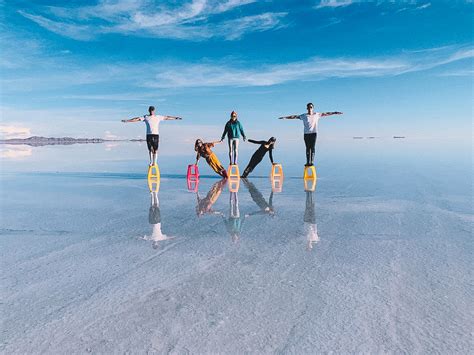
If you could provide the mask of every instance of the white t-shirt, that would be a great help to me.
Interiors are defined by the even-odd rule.
[[[166,116],[156,115],[144,115],[143,118],[140,118],[140,121],[144,121],[146,124],[147,135],[149,134],[153,134],[158,135],[159,133],[159,125],[160,121],[164,120]]]
[[[318,236],[317,224],[315,224],[304,222],[304,231],[307,239],[308,245],[316,244],[320,241],[319,234]]]
[[[303,121],[304,127],[304,134],[306,134],[317,133],[318,129],[318,124],[319,120],[322,116],[322,114],[318,112],[316,112],[311,115],[307,113],[301,114],[298,118]]]

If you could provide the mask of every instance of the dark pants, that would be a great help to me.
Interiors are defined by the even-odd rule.
[[[306,147],[306,155],[307,163],[308,165],[312,165],[314,160],[315,148],[317,133],[311,133],[309,134],[304,134],[304,139]]]
[[[306,200],[304,216],[304,222],[310,223],[312,224],[316,224],[316,220],[315,205],[313,198],[313,192],[307,191],[306,192]]]
[[[159,141],[159,135],[155,134],[147,134],[147,136],[146,138],[148,150],[151,152],[156,152],[158,151]]]
[[[266,153],[266,151],[265,150],[261,151],[260,149],[253,154],[249,163],[245,169],[243,175],[242,173],[242,177],[247,177],[262,160]]]

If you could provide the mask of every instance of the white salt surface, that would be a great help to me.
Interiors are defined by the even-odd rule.
[[[185,179],[163,178],[155,207],[142,176],[95,174],[1,174],[1,264],[2,332],[0,348],[2,353],[303,353],[472,353],[472,203],[471,176],[453,170],[442,178],[423,167],[407,170],[388,164],[384,166],[366,166],[363,175],[356,165],[318,172],[320,177],[315,193],[304,192],[302,179],[286,178],[282,192],[273,194],[273,205],[269,206],[271,187],[268,179],[249,179],[254,185],[241,183],[237,196],[231,194],[225,184],[212,207],[204,199],[217,179],[202,179],[199,188],[200,205],[195,193],[187,192]]]

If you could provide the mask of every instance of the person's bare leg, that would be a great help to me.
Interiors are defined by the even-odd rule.
[[[149,150],[149,165],[151,166],[153,161],[152,156],[152,152],[153,151]]]

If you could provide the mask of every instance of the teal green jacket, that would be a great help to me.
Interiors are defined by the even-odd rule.
[[[247,138],[246,137],[242,126],[240,122],[240,121],[237,120],[233,122],[234,121],[229,120],[226,124],[222,136],[221,140],[223,140],[227,133],[228,139],[238,138],[236,139],[240,138],[240,134],[245,139]]]

